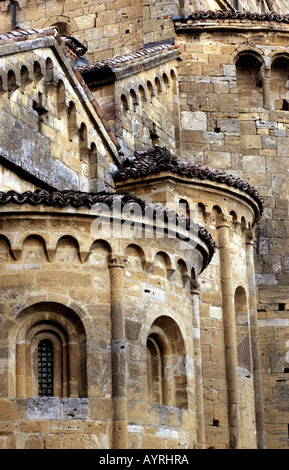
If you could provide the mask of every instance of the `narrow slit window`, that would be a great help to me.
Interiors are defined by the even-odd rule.
[[[39,397],[49,397],[53,396],[53,348],[51,340],[42,340],[38,346],[38,393]]]

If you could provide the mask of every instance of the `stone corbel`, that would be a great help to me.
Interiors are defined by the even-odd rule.
[[[167,267],[167,277],[169,281],[170,279],[175,272],[176,270],[176,268],[172,267]]]
[[[20,259],[22,252],[22,245],[11,245],[11,251],[16,261],[18,261]]]
[[[194,279],[190,279],[190,289],[191,295],[200,295],[200,284]]]
[[[254,245],[255,239],[256,239],[255,234],[253,230],[254,229],[246,229],[244,233],[245,241],[246,244],[249,244]]]
[[[49,262],[53,262],[54,259],[56,254],[56,249],[55,247],[47,246],[46,249],[48,260]]]
[[[150,272],[153,266],[154,262],[153,260],[145,260],[143,264],[143,268],[146,273]]]
[[[88,250],[81,249],[80,251],[79,249],[79,254],[80,260],[82,264],[86,261],[89,255],[90,251]]]

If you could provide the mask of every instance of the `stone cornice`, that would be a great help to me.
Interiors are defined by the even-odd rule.
[[[280,15],[275,12],[265,13],[244,12],[222,11],[212,11],[200,11],[192,13],[184,17],[173,17],[176,33],[183,33],[195,31],[214,30],[224,30],[228,29],[233,30],[251,30],[255,31],[264,30],[276,30],[289,31],[289,15]]]

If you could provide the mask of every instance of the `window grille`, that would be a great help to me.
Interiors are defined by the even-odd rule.
[[[46,397],[53,396],[53,348],[51,340],[42,340],[38,346],[38,393],[39,397]]]

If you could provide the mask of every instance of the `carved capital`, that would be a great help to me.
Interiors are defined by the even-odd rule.
[[[125,263],[127,260],[127,256],[115,253],[111,253],[108,257],[108,266],[109,268],[113,268],[117,267],[124,268],[125,264]]]
[[[216,218],[216,227],[219,228],[224,227],[228,227],[228,229],[232,220],[232,217],[223,213],[219,214],[218,214]]]

